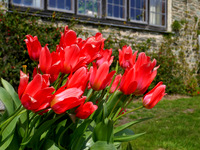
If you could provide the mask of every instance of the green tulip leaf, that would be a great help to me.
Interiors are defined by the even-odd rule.
[[[7,126],[4,126],[0,129],[1,134],[0,132],[1,137],[0,148],[1,149],[5,149],[9,146],[12,141],[14,136],[14,132],[18,119],[20,116],[16,116]],[[2,128],[4,127],[4,129]]]
[[[114,134],[115,134],[133,125],[146,120],[150,119],[152,118],[143,118],[145,119],[140,119],[130,122],[127,123],[117,127],[114,129]]]
[[[49,139],[47,139],[43,145],[42,149],[47,150],[60,150],[60,149],[55,143],[55,142]]]
[[[96,127],[94,128],[93,135],[92,134],[93,140],[94,142],[101,141],[107,141],[109,144],[110,142],[113,143],[113,121],[111,120],[106,120],[108,121],[98,123]]]
[[[12,98],[15,104],[16,108],[18,108],[19,107],[21,103],[18,97],[18,95],[15,91],[11,84],[2,78],[1,81],[4,88],[5,88]]]
[[[137,138],[145,134],[145,132],[143,133],[131,135],[121,136],[115,136],[114,139],[115,142],[128,142]]]
[[[14,109],[15,111],[13,101],[11,96],[10,95],[4,88],[0,87],[0,99],[3,103],[9,116],[14,113]]]
[[[29,143],[34,144],[40,142],[37,140],[40,140],[41,135],[54,125],[55,122],[56,124],[56,121],[62,117],[64,116],[62,115],[58,116],[60,117],[54,118],[45,122],[40,126],[36,129],[35,130],[35,131],[32,137],[27,138],[21,145],[25,145]]]
[[[80,150],[82,147],[85,141],[85,134],[84,134],[87,128],[92,121],[91,119],[86,119],[88,120],[84,120],[83,124],[82,122],[80,126],[77,127],[72,136],[71,143],[73,148],[72,149]]]
[[[134,132],[130,129],[125,129],[121,131],[116,133],[115,135],[114,133],[115,138],[117,136],[123,136],[130,135],[134,135]]]
[[[109,144],[105,141],[96,141],[98,142],[94,143],[90,149],[91,150],[117,150],[114,145],[115,144]]]

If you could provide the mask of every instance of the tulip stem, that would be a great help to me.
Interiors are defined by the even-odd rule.
[[[120,118],[127,114],[128,114],[139,109],[143,108],[144,106],[143,105],[139,107],[131,110],[121,115],[116,118],[114,118],[114,122],[115,121]]]
[[[117,102],[115,104],[108,118],[110,118],[112,113],[113,113],[114,110],[117,106],[123,96],[124,95],[121,95]]]
[[[95,92],[92,88],[92,91],[89,96],[86,100],[85,103],[88,102],[94,93]]]

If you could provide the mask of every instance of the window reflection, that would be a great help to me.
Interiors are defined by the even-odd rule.
[[[15,4],[18,5],[26,6],[31,7],[39,8],[43,8],[43,2],[45,1],[41,0],[13,0],[11,1],[15,6]]]
[[[78,0],[78,14],[91,16],[96,17],[101,17],[101,0]]]

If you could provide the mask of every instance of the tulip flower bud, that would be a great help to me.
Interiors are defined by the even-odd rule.
[[[166,96],[165,90],[166,86],[161,84],[163,83],[161,82],[159,82],[151,91],[144,95],[143,100],[143,106],[147,108],[147,109],[151,109],[152,108],[162,99],[165,94]]]

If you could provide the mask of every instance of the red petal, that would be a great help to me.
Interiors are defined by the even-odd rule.
[[[47,45],[43,48],[42,48],[39,59],[39,62],[40,68],[43,73],[47,73],[47,70],[50,68],[52,61],[50,52],[47,46]]]
[[[27,94],[31,96],[34,96],[42,87],[43,82],[42,75],[39,74],[38,73],[28,85],[25,91],[24,90],[24,94]]]
[[[30,75],[27,75],[20,70],[20,83],[18,89],[18,93],[19,99],[20,99],[28,84],[29,76]]]
[[[51,103],[51,107],[52,106],[57,103],[64,100],[65,99],[74,97],[75,98],[80,98],[83,93],[83,91],[77,88],[71,88],[67,89],[58,94],[57,93]]]

